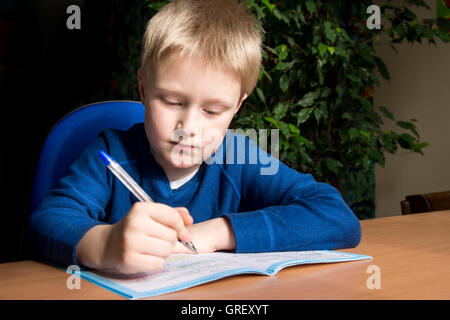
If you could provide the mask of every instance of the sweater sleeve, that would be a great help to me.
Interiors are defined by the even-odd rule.
[[[72,164],[68,175],[60,180],[58,186],[50,191],[41,203],[37,210],[31,213],[28,220],[28,236],[33,255],[62,265],[77,264],[76,257],[76,248],[78,243],[87,231],[96,225],[105,223],[105,208],[111,195],[110,183],[106,167],[98,155],[98,150],[108,150],[104,138],[100,136],[83,152],[79,159]]]
[[[243,164],[240,178],[241,194],[241,207],[244,212],[229,213],[224,215],[231,223],[236,239],[236,252],[298,251],[307,250],[328,250],[354,247],[359,244],[361,236],[361,230],[359,221],[335,188],[328,184],[316,182],[310,174],[301,174],[258,148],[254,142],[250,140],[250,151],[257,149],[259,159],[256,164]],[[267,165],[261,164],[262,156],[266,160],[271,159]]]

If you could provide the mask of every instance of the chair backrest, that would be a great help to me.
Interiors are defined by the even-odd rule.
[[[442,192],[439,192],[406,196],[404,200],[401,201],[402,214],[407,214],[427,212],[433,211],[446,210],[450,210],[450,191],[446,191]]]
[[[33,212],[38,206],[47,192],[51,189],[57,186],[58,180],[66,175],[71,165],[97,136],[103,130],[107,128],[126,130],[135,124],[144,121],[145,109],[143,105],[139,102],[133,101],[109,101],[90,104],[79,108],[71,112],[61,119],[56,124],[50,131],[46,139],[38,161],[32,188],[29,206],[29,212]]]

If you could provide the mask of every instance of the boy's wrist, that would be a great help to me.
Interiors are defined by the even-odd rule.
[[[76,257],[79,264],[90,268],[99,269],[103,268],[105,253],[106,242],[111,229],[112,225],[96,225],[87,232],[83,237],[78,244],[77,249]]]
[[[217,233],[216,240],[217,238],[216,250],[234,250],[236,247],[234,232],[232,228],[231,224],[228,219],[224,217],[213,219],[215,223],[215,230]]]

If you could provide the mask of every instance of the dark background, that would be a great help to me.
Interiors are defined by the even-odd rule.
[[[95,93],[99,91],[99,87],[109,84],[108,74],[114,67],[114,55],[111,49],[114,41],[113,29],[120,28],[120,20],[114,18],[114,11],[109,1],[1,0],[0,5],[0,97],[1,119],[0,166],[1,205],[0,210],[0,262],[15,261],[26,258],[27,254],[24,244],[25,223],[28,212],[28,204],[34,172],[43,143],[52,126],[67,113],[84,104],[101,100]],[[69,30],[66,26],[66,20],[71,15],[66,13],[67,6],[77,4],[81,9],[81,30]]]

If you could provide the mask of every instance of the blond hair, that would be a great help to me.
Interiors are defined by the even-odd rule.
[[[178,51],[182,54],[199,54],[206,63],[215,67],[226,67],[237,73],[241,81],[241,92],[250,95],[256,85],[260,71],[261,57],[261,49],[263,30],[258,20],[246,10],[245,5],[237,0],[174,0],[164,7],[155,15],[149,21],[144,35],[141,52],[141,69],[144,79],[148,79],[148,73],[157,66],[168,53]]]

